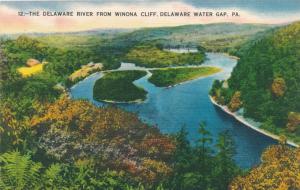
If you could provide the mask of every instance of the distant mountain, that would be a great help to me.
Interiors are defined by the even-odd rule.
[[[197,46],[199,45],[205,47],[209,51],[229,51],[230,48],[236,48],[244,42],[251,36],[259,32],[261,32],[273,27],[275,25],[251,24],[220,23],[215,24],[197,25],[188,25],[173,27],[146,28],[123,34],[113,39],[114,43],[126,43],[135,41],[140,43],[142,42],[153,41],[155,40],[160,42],[167,46],[171,46],[186,45]]]
[[[165,46],[169,46],[173,47],[180,46],[202,46],[208,51],[226,52],[235,53],[239,47],[251,37],[256,34],[267,30],[274,27],[274,25],[256,24],[246,24],[224,23],[215,23],[217,24],[194,25],[187,25],[172,27],[143,28],[141,29],[95,29],[86,31],[70,32],[44,33],[8,34],[4,34],[0,35],[0,39],[16,39],[19,35],[24,35],[35,38],[52,46],[60,47],[67,46],[101,46],[101,49],[108,47],[131,48],[142,43],[146,43],[150,41],[155,41]]]

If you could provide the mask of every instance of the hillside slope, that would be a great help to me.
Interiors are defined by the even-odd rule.
[[[300,21],[286,26],[267,32],[265,36],[251,43],[248,43],[249,47],[243,49],[243,52],[237,65],[234,69],[228,83],[229,88],[220,88],[220,86],[226,86],[218,82],[215,83],[211,93],[214,96],[218,96],[219,103],[227,104],[232,111],[236,111],[243,106],[245,115],[263,123],[262,127],[277,134],[284,134],[300,143],[300,52]]]
[[[254,24],[246,24],[224,23],[215,23],[217,24],[195,25],[188,25],[173,27],[166,27],[150,28],[140,29],[132,32],[126,33],[115,38],[111,41],[120,44],[126,44],[134,41],[142,43],[148,41],[158,40],[166,46],[201,46],[205,48],[210,51],[234,51],[235,48],[239,46],[244,42],[251,36],[259,32],[261,32],[273,27],[272,25]]]

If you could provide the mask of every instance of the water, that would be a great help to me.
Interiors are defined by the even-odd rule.
[[[175,48],[172,48],[168,49],[164,49],[165,51],[169,51],[177,53],[197,53],[198,51],[198,49],[196,48],[179,48],[181,49]]]
[[[238,165],[244,168],[252,167],[260,162],[260,156],[262,152],[268,145],[277,143],[275,141],[241,124],[225,113],[213,105],[209,100],[208,93],[214,79],[224,79],[229,77],[233,67],[236,65],[236,60],[222,54],[212,53],[207,53],[208,60],[202,65],[218,66],[224,71],[206,78],[202,78],[170,88],[159,88],[148,82],[146,76],[134,82],[136,85],[141,86],[148,91],[148,95],[147,99],[144,103],[136,104],[118,104],[118,106],[126,110],[137,113],[142,120],[150,124],[157,125],[163,133],[176,133],[184,124],[189,133],[188,137],[193,143],[199,137],[197,130],[200,122],[205,121],[208,129],[212,135],[215,141],[219,133],[226,130],[230,132],[236,143],[236,154],[235,159]],[[92,93],[94,82],[103,75],[100,73],[96,73],[71,88],[71,96],[75,99],[88,99],[99,107],[104,104],[93,100]]]

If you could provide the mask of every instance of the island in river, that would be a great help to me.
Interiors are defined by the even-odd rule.
[[[144,100],[146,97],[147,92],[142,88],[138,87],[132,83],[134,81],[146,75],[147,73],[146,71],[134,70],[131,70],[127,71],[116,71],[106,72],[103,77],[96,81],[96,82],[93,89],[93,95],[95,100],[101,101],[126,102]]]
[[[136,102],[140,102],[146,99],[147,92],[142,88],[133,84],[134,81],[145,76],[148,71],[147,77],[150,82],[154,84],[158,87],[168,87],[183,83],[184,82],[211,75],[221,71],[221,69],[216,67],[211,67],[187,66],[185,67],[172,67],[160,69],[148,69],[140,67],[141,70],[126,70],[120,71],[116,70],[108,72],[105,72],[103,77],[97,80],[93,88],[93,96],[95,100],[107,102],[130,103]]]
[[[208,127],[207,129],[212,135],[214,142],[216,142],[219,133],[225,131],[229,131],[235,141],[237,154],[234,157],[237,164],[244,168],[249,168],[260,163],[260,156],[264,149],[270,145],[275,144],[276,141],[245,126],[214,106],[210,100],[208,94],[214,80],[223,80],[228,78],[233,68],[236,64],[237,60],[220,53],[207,53],[207,59],[201,66],[212,66],[221,68],[223,71],[210,76],[186,82],[181,85],[177,85],[171,88],[160,88],[156,86],[148,81],[149,74],[133,82],[137,86],[141,87],[148,92],[146,100],[141,103],[114,104],[121,108],[131,112],[137,113],[139,117],[145,122],[157,126],[161,132],[168,134],[176,133],[185,125],[188,132],[188,139],[193,143],[199,138],[198,129],[200,121],[205,121]],[[98,101],[93,98],[93,89],[95,82],[104,75],[101,71],[90,76],[73,86],[70,90],[71,99],[86,99],[98,106],[102,107],[111,104],[102,101]],[[137,67],[132,64],[122,63],[120,69],[124,70],[128,69],[132,70],[137,69],[141,69],[141,67]]]

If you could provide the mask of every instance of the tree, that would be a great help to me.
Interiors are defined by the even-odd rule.
[[[300,113],[296,112],[289,112],[288,117],[288,122],[286,126],[287,130],[291,132],[294,132],[300,129]]]
[[[180,131],[175,135],[176,149],[175,149],[172,162],[174,163],[173,166],[173,173],[171,177],[170,176],[170,181],[168,186],[174,189],[183,189],[184,185],[184,178],[185,173],[187,173],[191,171],[191,164],[193,161],[193,153],[192,148],[187,138],[188,132],[187,132],[185,127],[182,127]]]
[[[94,164],[103,169],[109,169],[117,171],[124,171],[141,182],[149,183],[153,183],[164,177],[170,176],[171,170],[168,163],[175,149],[174,145],[170,138],[159,133],[158,129],[147,125],[141,122],[135,114],[129,112],[125,112],[115,107],[111,107],[99,108],[84,100],[71,100],[66,97],[63,97],[55,102],[47,105],[44,111],[31,119],[31,125],[37,130],[39,139],[38,147],[44,150],[50,156],[52,156],[58,160],[71,163],[83,160],[93,159]],[[53,145],[53,139],[55,139],[55,143]]]
[[[199,165],[198,166],[198,184],[197,189],[201,188],[202,189],[207,189],[210,185],[210,179],[211,181],[210,174],[209,176],[212,166],[212,162],[211,164],[212,158],[212,154],[211,156],[212,150],[210,146],[211,146],[212,140],[210,132],[206,129],[206,124],[205,122],[201,122],[199,128],[199,133],[200,137],[197,143],[196,151],[197,155],[197,162],[193,164]]]
[[[211,148],[209,147],[212,142],[212,140],[210,132],[207,129],[206,131],[206,126],[205,122],[201,122],[199,126],[198,133],[199,131],[200,137],[198,141],[198,145],[197,143],[199,154],[201,159],[200,165],[201,165],[205,166],[206,158],[211,152]]]
[[[240,171],[235,163],[233,157],[235,154],[235,147],[234,142],[228,131],[226,131],[221,133],[220,132],[216,146],[218,152],[215,158],[216,160],[216,164],[212,176],[213,174],[213,180],[216,185],[216,189],[222,190],[225,186],[226,188],[232,180]]]
[[[300,65],[299,61],[300,57],[298,40],[300,37],[300,22],[296,22],[286,26],[275,28],[259,35],[257,39],[250,41],[241,47],[238,53],[240,58],[236,66],[233,70],[228,80],[229,90],[235,92],[229,104],[224,101],[231,111],[236,111],[243,105],[244,115],[257,121],[263,123],[272,123],[272,128],[267,125],[262,125],[263,128],[279,135],[284,134],[296,142],[299,142],[299,132],[297,129],[297,121],[288,113],[293,112],[298,113],[300,106],[300,87],[299,89],[300,78],[299,71]],[[286,131],[284,126],[288,126]]]
[[[229,102],[228,108],[233,112],[237,111],[241,106],[242,104],[241,97],[241,93],[240,91],[236,91],[231,99],[230,104]]]
[[[278,77],[274,79],[272,85],[271,90],[272,88],[272,92],[276,97],[280,97],[283,96],[286,90],[286,84],[284,79],[280,77]]]

